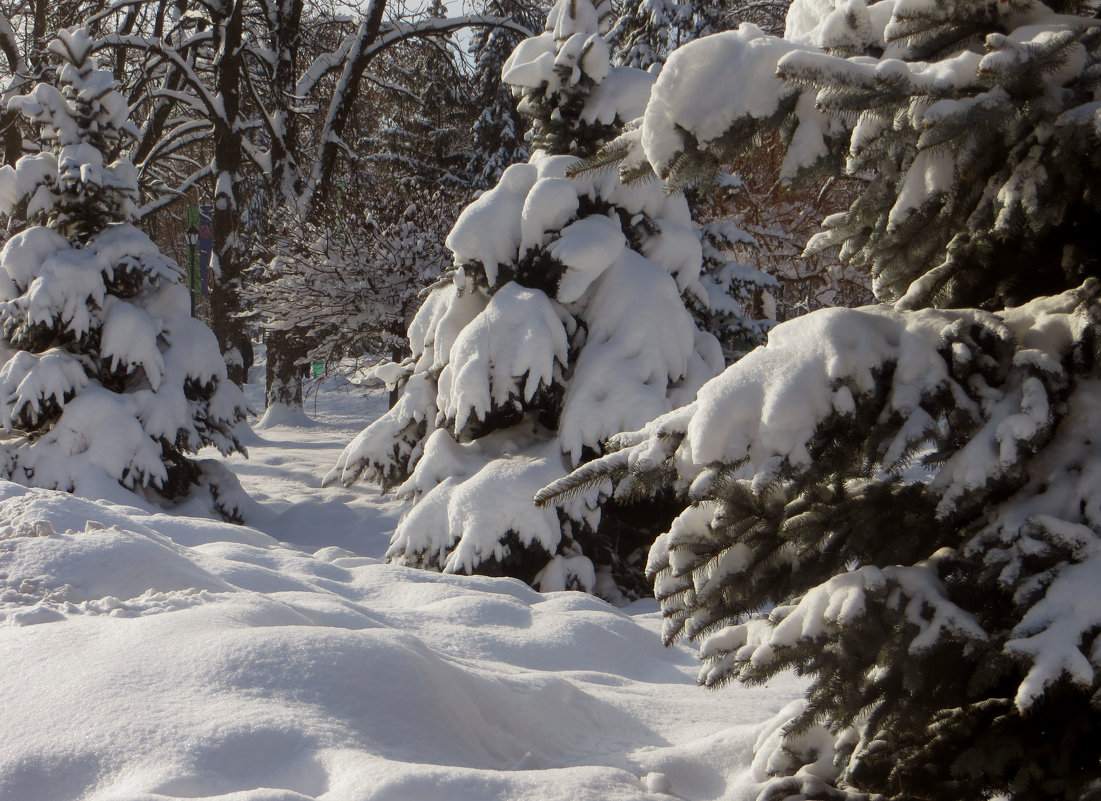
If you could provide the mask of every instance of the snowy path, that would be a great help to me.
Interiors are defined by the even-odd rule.
[[[652,601],[621,610],[577,592],[540,595],[514,580],[444,576],[386,566],[379,561],[399,509],[370,489],[321,490],[318,479],[381,401],[335,391],[323,393],[310,426],[277,425],[256,432],[248,461],[230,461],[263,510],[254,529],[0,485],[0,647],[7,658],[0,689],[0,801],[161,801],[186,798],[225,801],[406,801],[740,799],[752,797],[751,749],[760,724],[799,693],[795,679],[760,688],[708,692],[695,686],[696,661],[689,648],[664,649],[659,641],[660,618]]]
[[[236,454],[227,460],[247,491],[263,508],[249,523],[279,540],[312,552],[324,546],[339,546],[360,555],[382,558],[402,505],[380,497],[377,490],[369,486],[320,488],[321,479],[332,466],[345,445],[369,421],[386,409],[386,396],[380,392],[365,398],[363,392],[342,380],[325,381],[323,391],[306,399],[307,418],[264,426],[254,420],[254,434],[247,443],[249,459]],[[263,409],[263,368],[254,366],[246,392],[251,408]]]

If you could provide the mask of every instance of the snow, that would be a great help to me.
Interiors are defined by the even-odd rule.
[[[23,312],[29,323],[52,324],[56,315],[67,331],[78,337],[87,333],[94,320],[92,306],[102,307],[106,290],[92,251],[88,250],[72,250],[67,246],[47,256],[39,266],[40,274],[31,281],[23,298],[0,305],[0,315],[9,318],[9,307]],[[9,269],[5,264],[6,271],[15,280],[15,276],[25,274],[22,264]],[[20,257],[26,251],[15,251]]]
[[[602,33],[607,31],[611,9],[607,0],[572,0],[569,6],[569,13],[565,13],[564,9],[557,5],[548,13],[547,28],[552,31],[555,39],[565,40],[579,33],[586,33],[598,30]]]
[[[182,272],[180,268],[162,255],[158,246],[143,232],[133,225],[125,224],[111,224],[98,234],[91,245],[100,269],[107,275],[112,275],[121,267],[131,266],[140,263],[153,279],[166,279],[173,284],[179,283]],[[177,305],[172,309],[164,308],[158,313],[162,316],[173,316],[182,308],[188,307],[190,302],[186,294],[181,295],[178,289],[175,297],[166,301]],[[161,295],[167,299],[171,295]]]
[[[861,0],[794,0],[788,10],[784,39],[816,48],[831,49],[850,45],[850,49],[865,50],[868,45],[877,45],[881,48],[898,47],[885,33],[899,0],[881,0],[870,5]]]
[[[14,168],[5,165],[0,181],[4,187],[4,201],[0,208],[0,212],[9,215],[20,198],[33,194],[37,188],[49,184],[57,175],[57,160],[54,154],[47,152],[21,157]],[[34,209],[28,208],[28,214],[33,213]]]
[[[571,303],[580,299],[596,279],[617,260],[626,247],[626,241],[619,223],[607,217],[593,216],[577,220],[561,230],[559,237],[549,249],[550,255],[567,267],[559,286],[556,299],[563,303]],[[698,248],[698,238],[695,242]]]
[[[1073,311],[1074,293],[1065,294],[1004,312],[1004,319],[973,310],[900,312],[885,306],[824,310],[782,324],[771,330],[767,345],[752,352],[700,389],[694,402],[654,419],[640,431],[618,438],[630,450],[606,458],[638,465],[654,464],[671,455],[662,445],[684,435],[674,454],[677,470],[684,483],[706,482],[714,463],[743,464],[747,475],[757,472],[766,482],[782,464],[804,469],[810,465],[810,446],[818,426],[833,414],[851,414],[855,398],[871,392],[882,364],[891,362],[895,368],[882,415],[907,419],[885,451],[883,465],[889,472],[907,467],[898,459],[935,435],[937,422],[921,409],[927,398],[949,393],[958,409],[985,422],[938,470],[932,486],[940,500],[937,514],[947,520],[971,492],[1014,471],[1020,449],[1030,447],[1050,424],[1050,399],[1042,381],[1033,376],[1021,376],[1005,387],[990,388],[979,404],[954,381],[942,354],[946,337],[979,323],[1032,346],[1024,365],[1058,363],[1081,331],[1081,321]],[[1052,512],[1078,506],[1064,499]]]
[[[987,563],[1000,568],[1000,580],[1012,584],[1018,582],[1023,563],[1055,548],[1068,554],[1068,560],[1041,575],[1048,585],[1015,628],[1005,650],[1026,657],[1032,665],[1015,698],[1022,711],[1041,699],[1045,690],[1064,676],[1079,685],[1093,682],[1100,655],[1086,633],[1100,625],[1101,589],[1096,579],[1101,551],[1095,529],[1101,520],[1101,507],[1095,490],[1101,471],[1093,455],[1096,449],[1092,434],[1101,422],[1101,384],[1095,380],[1082,381],[1068,402],[1068,411],[1051,444],[1029,464],[1028,484],[1015,496],[1000,506],[989,525],[968,544],[970,550],[984,552]],[[1049,319],[1024,334],[1031,343],[1054,345],[1066,337],[1055,329],[1057,303],[1049,303]],[[1014,310],[1010,310],[1011,322],[1021,325],[1024,315],[1012,320]]]
[[[686,316],[665,314],[663,310],[676,307],[679,300],[676,283],[656,265],[631,250],[626,250],[595,284],[592,297],[583,317],[588,325],[588,341],[575,366],[573,378],[567,388],[558,429],[562,449],[576,465],[582,457],[583,447],[598,448],[601,442],[619,431],[630,430],[673,408],[667,386],[685,377],[695,352],[695,328]],[[647,320],[647,325],[629,325],[636,320]]]
[[[577,214],[578,204],[577,192],[570,180],[563,177],[552,176],[539,179],[532,187],[523,203],[520,226],[521,238],[520,251],[524,252],[543,245],[545,234],[549,231],[560,229]],[[482,232],[483,237],[488,232]]]
[[[157,344],[157,339],[161,332],[158,323],[144,310],[112,296],[107,299],[104,309],[105,318],[101,336],[101,352],[113,370],[122,368],[129,372],[131,367],[140,366],[153,391],[158,390],[165,373],[165,363]]]
[[[573,325],[573,319],[559,311],[545,293],[510,282],[493,295],[485,309],[464,328],[451,347],[449,361],[438,379],[440,410],[448,420],[452,420],[457,437],[471,417],[481,421],[491,409],[507,406],[511,402],[530,401],[538,388],[551,386],[556,375],[560,375],[567,365],[568,339],[567,323]]]
[[[775,113],[781,101],[794,92],[775,75],[776,65],[781,57],[798,48],[795,44],[769,36],[752,24],[744,23],[736,31],[717,34],[687,44],[672,54],[657,79],[644,117],[641,142],[647,157],[660,176],[683,147],[682,131],[691,133],[702,146],[724,134],[733,122],[743,117],[766,118]],[[709,98],[707,103],[697,102],[700,96]]]
[[[458,287],[453,284],[430,292],[409,327],[408,335],[414,360],[422,372],[435,371],[446,365],[451,348],[457,336],[484,309],[485,301],[477,293],[461,293]]]
[[[555,39],[552,33],[548,31],[534,37],[527,38],[518,45],[506,61],[502,70],[502,81],[509,85],[534,89],[553,80],[554,72]]]
[[[531,164],[510,165],[495,188],[484,193],[463,210],[444,244],[455,254],[456,263],[472,261],[483,265],[489,285],[495,285],[498,267],[515,259],[521,240],[521,215],[524,208],[524,200],[536,181],[537,171]]]
[[[41,354],[32,354],[26,351],[18,351],[6,361],[0,371],[0,397],[5,407],[4,426],[9,428],[15,425],[19,416],[26,413],[32,419],[40,419],[43,404],[50,402],[63,407],[67,399],[87,385],[88,379],[82,365],[73,355],[61,349],[53,348]]]
[[[306,407],[314,423],[304,428],[275,422],[249,439],[250,460],[235,455],[227,460],[256,500],[249,512],[257,528],[155,512],[137,502],[90,501],[67,494],[0,483],[0,646],[7,657],[1,690],[0,797],[32,801],[151,801],[198,797],[256,801],[440,798],[462,801],[555,799],[752,799],[763,774],[751,768],[751,751],[762,726],[802,691],[794,677],[764,687],[708,691],[695,686],[696,657],[685,647],[662,648],[655,602],[620,609],[578,592],[537,593],[516,580],[435,574],[381,563],[397,509],[371,489],[320,490],[317,479],[350,436],[385,406],[385,392],[364,396],[331,378]],[[246,388],[253,406],[262,395],[262,362]]]
[[[925,313],[924,325],[910,325],[921,336],[903,335],[904,321],[898,314],[880,306],[860,309],[826,310],[778,326],[770,332],[768,344],[748,354],[733,368],[703,387],[694,406],[671,413],[668,423],[675,426],[682,415],[692,415],[680,457],[686,475],[697,476],[705,466],[715,462],[735,463],[747,457],[754,465],[762,465],[776,456],[802,466],[809,463],[808,445],[818,423],[834,411],[833,385],[843,383],[860,392],[869,393],[875,384],[873,370],[892,354],[906,362],[898,368],[916,381],[918,389],[927,390],[946,379],[943,363],[937,371],[939,335],[946,320],[935,312]],[[896,394],[891,405],[900,412],[910,412],[917,406],[912,395]],[[650,425],[656,430],[664,424],[659,420]],[[899,384],[908,393],[912,386]]]
[[[400,562],[416,566],[440,565],[446,573],[470,574],[481,562],[506,559],[512,551],[505,541],[509,532],[515,533],[524,548],[539,544],[548,554],[554,553],[561,537],[561,527],[554,509],[536,507],[529,501],[536,491],[565,473],[556,443],[542,443],[496,459],[484,440],[460,446],[441,428],[430,437],[425,446],[425,455],[406,485],[426,494],[400,524],[387,555],[416,554],[418,558],[404,557]],[[566,589],[565,581],[560,585],[542,589]],[[484,502],[489,495],[495,497],[496,503]],[[592,591],[592,583],[579,589]],[[445,548],[450,552],[441,560]],[[440,538],[440,529],[448,533]],[[509,492],[499,491],[505,485]]]
[[[283,426],[309,427],[313,422],[300,406],[294,404],[274,403],[269,405],[255,425],[254,429],[263,430]]]
[[[136,403],[133,397],[112,392],[96,384],[90,384],[65,405],[61,416],[50,430],[35,443],[38,447],[23,454],[19,469],[41,486],[71,488],[83,496],[117,498],[117,480],[129,487],[151,483],[160,486],[167,477],[159,446],[144,429],[136,413]]]
[[[617,118],[622,122],[628,122],[643,115],[655,78],[648,72],[627,67],[613,67],[587,98],[581,118],[589,123],[612,124]]]
[[[955,165],[951,156],[934,150],[922,150],[915,158],[899,188],[897,199],[889,214],[888,221],[888,231],[893,230],[905,222],[912,212],[923,206],[928,200],[949,192],[954,182],[955,172]]]

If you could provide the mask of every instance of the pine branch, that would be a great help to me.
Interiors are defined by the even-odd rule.
[[[628,475],[628,461],[629,451],[619,451],[588,463],[572,473],[552,483],[537,492],[533,499],[533,504],[540,509],[552,504],[577,497],[594,488],[605,480],[617,481]]]
[[[593,155],[579,160],[578,162],[565,170],[565,176],[571,179],[608,170],[622,162],[629,154],[630,150],[629,145],[618,139],[601,148]]]

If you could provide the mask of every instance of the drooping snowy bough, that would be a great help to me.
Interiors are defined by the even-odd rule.
[[[110,160],[122,138],[133,135],[125,98],[116,91],[112,73],[97,68],[87,29],[64,30],[48,48],[59,63],[55,83],[42,83],[10,102],[37,127],[42,150],[0,170],[0,213],[31,224],[9,238],[0,252],[0,317],[3,365],[0,369],[0,419],[5,433],[0,444],[3,477],[28,485],[70,491],[90,497],[111,497],[120,485],[138,493],[176,501],[200,487],[211,493],[214,507],[228,518],[239,518],[240,489],[234,476],[213,460],[196,461],[187,456],[210,444],[225,453],[244,451],[237,427],[247,414],[242,392],[229,380],[215,340],[207,326],[190,316],[190,300],[177,267],[131,222],[138,189],[135,169],[126,159]]]
[[[699,280],[702,241],[683,197],[667,195],[659,182],[626,187],[613,172],[567,177],[569,170],[622,130],[623,123],[641,114],[654,78],[638,69],[611,67],[605,38],[609,2],[561,1],[552,8],[545,33],[521,43],[506,64],[504,77],[521,97],[521,110],[534,117],[533,152],[529,162],[508,167],[498,184],[465,209],[447,240],[455,264],[429,294],[409,329],[413,358],[383,370],[390,381],[404,388],[396,406],[351,442],[325,481],[371,479],[415,502],[396,529],[388,556],[397,563],[460,573],[499,573],[520,577],[545,590],[575,587],[616,599],[645,591],[644,556],[665,511],[656,501],[647,513],[595,509],[595,496],[556,511],[531,507],[534,491],[602,452],[606,439],[618,431],[633,428],[693,398],[697,388],[724,366],[717,341],[697,328],[684,300],[690,294],[707,303]]]
[[[701,643],[701,683],[762,682],[791,667],[813,678],[806,699],[761,736],[754,764],[762,798],[1095,799],[1101,784],[1101,505],[1096,494],[1101,481],[1101,295],[1095,234],[1101,224],[1100,23],[1072,4],[884,1],[793,4],[784,41],[747,26],[690,45],[675,53],[658,79],[640,128],[613,144],[633,172],[648,165],[674,187],[690,182],[767,131],[784,136],[790,176],[823,169],[862,179],[866,186],[848,211],[829,218],[813,246],[840,245],[843,259],[871,268],[883,306],[816,312],[773,329],[768,342],[701,389],[697,401],[611,441],[608,453],[537,494],[539,504],[566,503],[612,481],[616,498],[660,488],[678,495],[682,512],[651,549],[649,567],[666,618],[665,639],[687,636]]]

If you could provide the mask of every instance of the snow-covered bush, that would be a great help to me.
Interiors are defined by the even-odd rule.
[[[656,84],[639,132],[613,146],[635,173],[647,164],[675,187],[776,131],[787,144],[785,167],[794,177],[811,168],[855,177],[864,184],[848,211],[828,217],[813,247],[839,245],[843,260],[870,268],[882,306],[817,311],[773,328],[768,342],[701,389],[697,400],[611,442],[608,453],[537,495],[541,504],[613,481],[617,498],[654,483],[678,495],[683,511],[653,546],[648,566],[666,617],[665,639],[687,636],[701,642],[701,683],[762,682],[791,667],[812,678],[805,703],[761,738],[754,766],[763,798],[1095,799],[1101,784],[1101,598],[1096,577],[1101,567],[1101,457],[1093,440],[1101,422],[1101,284],[1092,234],[1099,226],[1101,23],[1071,4],[885,1],[870,6],[857,1],[793,5],[786,40],[770,38],[751,26],[690,44],[671,57]]]
[[[242,392],[229,381],[213,335],[203,323],[190,317],[190,298],[176,265],[164,257],[153,242],[129,222],[138,191],[136,171],[126,159],[111,160],[125,137],[132,135],[126,101],[116,90],[112,73],[97,68],[86,29],[62,32],[48,47],[58,61],[56,84],[42,83],[10,103],[37,127],[42,150],[0,170],[0,212],[10,216],[15,210],[32,224],[9,239],[0,252],[0,316],[5,361],[0,369],[3,475],[20,483],[96,496],[109,492],[114,481],[139,493],[147,489],[170,500],[182,497],[201,484],[208,487],[220,512],[231,517],[238,514],[226,491],[239,491],[214,463],[197,462],[186,456],[209,444],[226,453],[243,450],[236,428],[246,413]]]
[[[556,512],[532,508],[530,497],[538,488],[599,453],[611,434],[636,427],[694,397],[696,389],[723,366],[716,339],[696,329],[684,296],[703,298],[700,239],[683,196],[668,196],[658,182],[628,187],[610,173],[567,178],[567,172],[642,112],[653,78],[644,71],[609,66],[609,49],[601,34],[606,28],[609,3],[560,0],[551,11],[545,32],[520,44],[505,65],[505,78],[521,96],[521,107],[533,117],[535,150],[528,162],[508,167],[497,185],[466,207],[447,240],[455,263],[431,291],[408,330],[413,357],[383,372],[404,390],[394,407],[351,442],[325,481],[371,479],[415,502],[396,529],[388,556],[397,563],[460,573],[507,573],[547,590],[575,587],[617,598],[642,591],[644,558],[662,513],[643,514],[594,511],[595,496]]]

